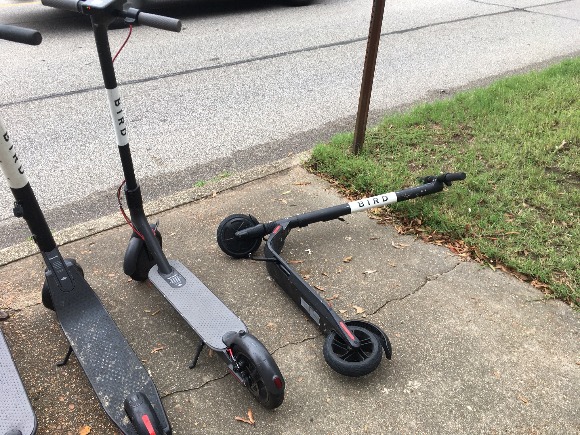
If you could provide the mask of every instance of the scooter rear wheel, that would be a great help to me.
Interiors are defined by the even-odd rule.
[[[234,214],[225,218],[219,225],[217,231],[217,241],[221,250],[228,255],[234,258],[244,258],[257,250],[261,243],[261,238],[255,238],[241,239],[236,237],[235,233],[240,230],[252,227],[259,224],[256,218],[250,215],[238,214]]]
[[[50,292],[47,280],[45,278],[41,292],[41,299],[44,307],[53,311],[55,310],[54,306]],[[65,263],[71,263],[73,267],[75,267],[82,277],[84,277],[84,272],[81,266],[73,259],[65,259]]]
[[[326,361],[331,368],[340,374],[351,377],[360,377],[368,374],[375,370],[380,363],[382,356],[382,347],[378,339],[374,333],[363,327],[359,326],[349,326],[350,331],[360,340],[360,347],[357,349],[350,347],[340,335],[333,331],[327,336],[323,346],[323,354]]]
[[[260,373],[258,366],[252,359],[250,355],[239,347],[234,344],[231,349],[235,359],[240,367],[242,372],[241,374],[245,381],[247,387],[251,393],[259,402],[263,406],[267,409],[272,409],[276,408],[282,404],[284,399],[284,390],[273,391],[268,389],[264,379],[264,373]]]

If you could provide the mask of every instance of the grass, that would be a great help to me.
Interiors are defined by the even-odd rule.
[[[451,99],[419,106],[406,113],[386,117],[378,126],[368,131],[362,152],[356,157],[349,152],[353,134],[337,135],[329,143],[316,146],[308,165],[313,171],[330,178],[355,195],[374,195],[414,185],[418,177],[446,172],[466,172],[468,177],[442,193],[396,204],[387,210],[406,222],[420,223],[423,234],[433,231],[450,240],[460,240],[476,257],[490,264],[513,270],[550,294],[578,307],[580,301],[580,57],[544,70],[498,81],[487,88],[461,93]]]

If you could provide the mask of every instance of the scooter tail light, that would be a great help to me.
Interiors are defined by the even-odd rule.
[[[282,389],[284,388],[284,384],[283,380],[279,377],[278,376],[274,376],[273,380],[275,385],[277,389]]]
[[[155,430],[152,425],[148,415],[144,414],[141,418],[149,434],[150,435],[156,435]]]
[[[272,233],[275,234],[277,234],[280,229],[281,229],[281,225],[277,225],[279,226],[276,226]]]

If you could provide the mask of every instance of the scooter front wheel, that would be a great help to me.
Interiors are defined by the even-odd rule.
[[[234,258],[243,258],[256,251],[259,247],[261,243],[261,238],[252,238],[242,239],[235,236],[235,232],[259,225],[257,219],[250,215],[238,214],[234,214],[225,218],[219,225],[217,231],[217,243],[221,250],[228,255]]]
[[[260,366],[257,361],[253,360],[249,353],[240,348],[239,346],[233,345],[231,348],[233,355],[241,371],[240,374],[250,392],[259,402],[263,406],[268,409],[273,409],[278,407],[283,403],[284,397],[284,393],[283,382],[281,378],[277,380],[281,383],[280,388],[273,387],[269,387],[265,381],[266,376],[271,375],[270,371],[266,373],[260,370]],[[272,359],[268,352],[268,357]]]
[[[47,280],[45,278],[41,292],[41,297],[42,303],[44,307],[53,311],[55,310],[54,306],[50,292]],[[65,264],[70,267],[70,266],[75,267],[81,276],[84,277],[84,272],[81,266],[73,259],[65,259]]]
[[[375,370],[380,363],[382,356],[382,347],[377,337],[374,333],[363,327],[359,326],[349,326],[350,330],[360,342],[360,348],[352,348],[340,335],[333,331],[327,336],[323,346],[323,354],[326,361],[331,368],[340,374],[351,377],[360,377],[368,374]]]
[[[155,261],[144,241],[133,231],[124,258],[123,267],[124,273],[136,281],[145,281],[148,277],[149,272],[155,263]],[[155,231],[155,236],[162,247],[162,235],[155,225],[151,225],[151,229]]]

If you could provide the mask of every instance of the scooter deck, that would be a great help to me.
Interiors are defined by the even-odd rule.
[[[36,419],[20,377],[11,356],[10,351],[3,335],[0,330],[0,434],[3,435],[13,431],[15,434],[18,430],[23,435],[30,435],[36,433]]]
[[[222,351],[227,348],[222,339],[225,333],[232,331],[236,332],[247,329],[244,323],[191,272],[177,260],[168,260],[174,271],[167,276],[163,276],[159,273],[157,265],[153,266],[149,273],[149,279],[168,301],[181,315],[208,346],[214,350]]]
[[[166,433],[170,433],[170,428],[156,388],[147,371],[135,354],[99,299],[75,266],[67,266],[72,283],[60,285],[57,280],[63,280],[62,275],[57,272],[58,278],[53,273],[47,276],[52,301],[60,324],[76,356],[104,409],[111,419],[121,430],[124,434],[137,434],[124,411],[124,401],[131,393],[142,392],[147,396]]]

